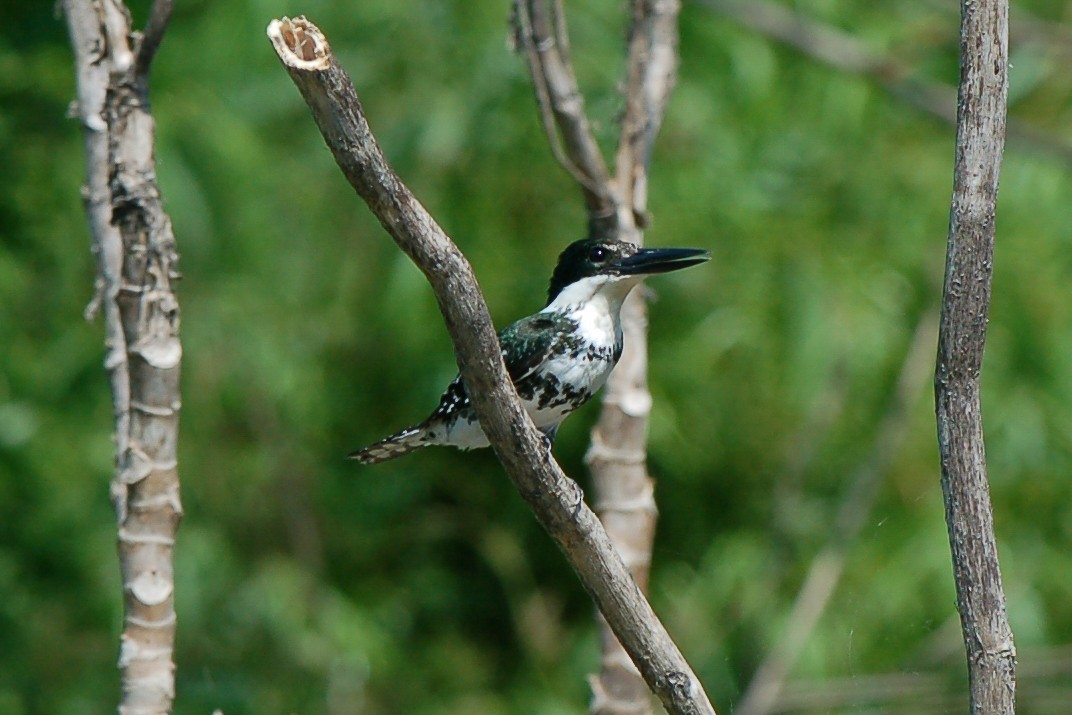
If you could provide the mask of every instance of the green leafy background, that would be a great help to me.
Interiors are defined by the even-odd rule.
[[[427,451],[371,469],[347,462],[343,454],[425,415],[457,368],[431,292],[345,183],[263,33],[270,18],[303,13],[322,26],[358,88],[374,129],[401,175],[470,258],[499,326],[539,308],[557,252],[582,233],[585,220],[578,192],[549,154],[523,61],[507,49],[507,2],[285,2],[180,1],[152,75],[159,177],[182,253],[183,402],[180,464],[186,513],[177,549],[178,713],[584,713],[598,648],[590,601],[488,452]],[[681,75],[652,164],[649,244],[708,247],[710,265],[651,281],[651,459],[660,513],[651,598],[722,712],[729,712],[787,624],[788,611],[812,561],[830,539],[840,503],[876,453],[900,372],[918,329],[933,354],[951,188],[953,128],[860,78],[819,63],[688,1],[682,10]],[[82,320],[95,275],[79,193],[84,168],[79,127],[64,116],[75,91],[65,24],[49,2],[10,7],[0,34],[0,563],[0,713],[112,713],[117,695],[117,636],[121,615],[113,514],[106,494],[114,456],[100,323]],[[1010,614],[1019,652],[1022,713],[1072,711],[1072,481],[1072,270],[1069,157],[1072,82],[1065,3],[1034,0],[1013,6],[1011,117],[1048,137],[1042,145],[1011,141],[1004,163],[983,397],[992,488]],[[905,418],[859,536],[849,545],[844,575],[792,675],[788,694],[819,693],[818,702],[784,701],[788,712],[965,712],[966,678],[941,501],[929,372],[913,377]],[[805,0],[793,8],[904,60],[914,76],[953,87],[957,78],[957,12],[948,0],[865,4],[836,0]],[[608,149],[616,136],[625,24],[622,2],[569,5],[574,57],[596,130]],[[581,477],[593,404],[565,424],[555,451],[567,471]],[[876,692],[872,676],[933,677],[940,687]]]

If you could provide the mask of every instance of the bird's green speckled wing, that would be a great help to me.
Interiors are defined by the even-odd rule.
[[[501,331],[499,337],[507,369],[512,380],[520,391],[526,378],[534,373],[539,366],[545,362],[553,351],[562,350],[561,341],[575,339],[574,333],[576,326],[571,320],[558,313],[538,313],[517,321]]]

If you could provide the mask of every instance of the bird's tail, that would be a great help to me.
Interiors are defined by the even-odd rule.
[[[355,459],[364,464],[375,464],[398,457],[430,444],[427,436],[420,425],[408,428],[364,448],[350,453],[347,458]]]

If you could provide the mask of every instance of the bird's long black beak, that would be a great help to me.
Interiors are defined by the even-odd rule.
[[[680,248],[640,248],[636,254],[617,260],[617,266],[622,275],[645,275],[669,272],[697,265],[710,259],[709,251],[702,249]]]

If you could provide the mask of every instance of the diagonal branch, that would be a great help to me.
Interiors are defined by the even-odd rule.
[[[453,342],[461,375],[470,389],[470,396],[482,426],[507,473],[540,522],[566,556],[580,580],[627,649],[648,684],[670,713],[715,713],[701,685],[634,582],[593,512],[585,505],[579,489],[555,463],[521,404],[505,370],[497,339],[481,293],[467,261],[389,166],[370,130],[351,81],[335,59],[321,30],[303,18],[285,19],[270,22],[267,33],[283,65],[308,104],[328,146],[349,182],[403,251],[412,259],[430,281]]]
[[[1008,51],[1008,6],[1006,0],[962,0],[961,66],[954,178],[935,381],[936,417],[943,493],[959,610],[968,663],[971,710],[973,714],[1011,715],[1015,709],[1015,647],[1007,616],[990,501],[980,399],[980,379],[990,299],[996,204],[1005,133]]]
[[[138,75],[148,77],[152,62],[162,41],[173,10],[173,0],[154,0],[146,26],[143,32],[138,48],[136,62]]]
[[[608,171],[584,109],[584,102],[570,60],[564,13],[559,0],[554,0],[550,9],[544,0],[515,0],[514,9],[515,35],[529,65],[542,122],[556,160],[566,169],[582,188],[588,213],[595,219],[605,219],[613,214],[613,199],[609,192]]]

